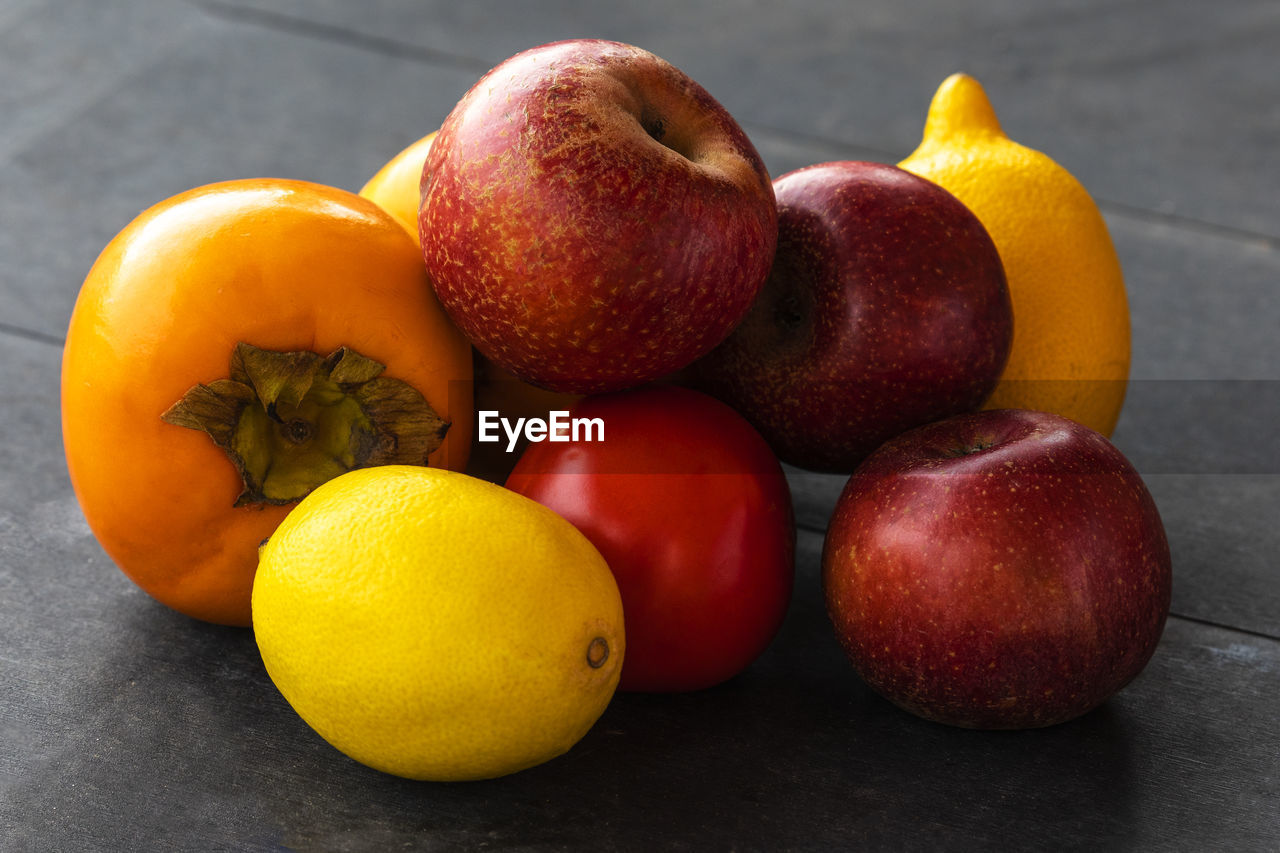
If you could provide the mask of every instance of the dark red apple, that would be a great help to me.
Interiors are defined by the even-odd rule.
[[[857,671],[872,688],[908,711],[938,722],[974,728],[1030,728],[1062,723],[1096,707],[1140,673],[1156,648],[1170,607],[1171,557],[1159,513],[1141,478],[1124,456],[1101,434],[1058,415],[1018,410],[996,410],[962,415],[907,432],[878,449],[853,474],[838,501],[824,544],[822,567],[826,604],[837,635]]]
[[[772,273],[744,321],[716,350],[693,366],[694,383],[735,407],[762,433],[783,461],[807,469],[848,473],[879,444],[907,429],[979,407],[996,387],[1012,343],[1012,309],[1000,256],[982,224],[960,201],[937,185],[890,165],[844,161],[813,165],[778,177],[774,184],[779,210],[779,239]]]
[[[756,150],[728,112],[691,78],[659,57],[630,45],[598,40],[557,42],[520,53],[487,73],[461,100],[443,124],[424,165],[418,223],[425,261],[442,304],[483,355],[522,379],[551,390],[582,393],[619,389],[675,372],[717,345],[742,318],[766,278],[776,242],[776,208],[769,176]]]

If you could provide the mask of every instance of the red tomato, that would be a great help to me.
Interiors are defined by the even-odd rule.
[[[570,418],[598,418],[604,424],[604,439],[531,443],[505,485],[559,512],[587,536],[605,557],[619,585],[624,608],[626,645],[620,689],[638,691],[682,691],[706,688],[736,675],[758,657],[777,632],[789,604],[794,574],[795,527],[788,485],[775,455],[752,427],[727,405],[697,392],[675,386],[655,386],[582,399],[570,411]]]

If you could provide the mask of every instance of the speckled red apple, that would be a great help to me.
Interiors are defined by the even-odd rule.
[[[844,161],[813,165],[781,176],[774,183],[779,210],[779,239],[773,271],[745,320],[724,343],[693,367],[694,382],[740,411],[770,443],[783,461],[805,468],[849,474],[878,444],[911,427],[979,407],[994,389],[1011,350],[1013,313],[998,251],[978,219],[954,196],[932,183],[892,166],[868,162]]]
[[[1105,437],[1064,417],[1040,412],[997,410],[959,416],[905,433],[877,450],[855,472],[842,493],[829,526],[822,559],[824,593],[835,631],[855,668],[870,686],[903,708],[926,718],[958,726],[1008,729],[1046,726],[1072,719],[1099,705],[1141,672],[1157,646],[1169,610],[1171,586],[1170,552],[1157,508],[1136,470]]]
[[[776,210],[770,178],[756,150],[728,112],[692,79],[659,57],[629,45],[593,39],[552,43],[516,55],[483,76],[446,118],[424,166],[419,224],[425,262],[446,311],[485,356],[521,378],[548,389],[580,393],[618,389],[654,379],[680,369],[718,344],[743,317],[767,275],[776,242]]]

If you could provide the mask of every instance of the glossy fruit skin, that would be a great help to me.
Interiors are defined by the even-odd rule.
[[[885,440],[913,427],[979,407],[994,388],[1008,356],[1013,332],[1012,310],[1000,258],[984,228],[968,209],[942,188],[890,165],[857,161],[814,164],[779,177],[774,183],[779,209],[779,244],[771,274],[747,317],[725,342],[693,366],[696,385],[737,408],[762,434],[784,462],[808,469],[846,474]]]
[[[497,486],[459,473],[415,466],[387,465],[353,471],[326,482],[297,505],[265,545],[253,592],[254,636],[272,680],[303,719],[340,751],[378,770],[419,780],[458,781],[503,776],[546,761],[568,751],[600,717],[613,695],[626,654],[622,606],[617,586],[602,557],[573,526],[538,504]]]
[[[573,417],[601,418],[606,426],[604,442],[531,443],[510,476],[506,486],[551,508],[577,526],[601,551],[618,581],[626,615],[628,651],[619,689],[660,692],[697,690],[715,685],[741,672],[767,647],[780,625],[789,604],[794,573],[795,530],[789,488],[778,463],[763,440],[734,411],[704,394],[673,386],[649,387],[585,398],[570,411]]]
[[[470,347],[434,300],[414,242],[405,229],[374,204],[346,191],[298,181],[253,179],[199,187],[154,205],[129,224],[101,253],[83,285],[71,318],[62,365],[62,426],[68,469],[84,515],[105,551],[133,581],[164,604],[199,619],[233,625],[249,625],[251,587],[259,545],[286,515],[289,506],[232,507],[243,484],[226,455],[204,433],[163,422],[160,416],[192,386],[227,377],[231,350],[239,341],[278,351],[311,350],[324,354],[345,345],[387,366],[385,374],[412,384],[452,424],[442,447],[430,456],[432,466],[463,468],[472,430]]]
[[[991,409],[928,425],[893,439],[864,462],[847,483],[831,519],[822,557],[824,594],[835,631],[856,670],[870,686],[901,707],[927,719],[963,727],[1002,729],[1041,727],[1067,721],[1094,708],[1136,676],[1154,653],[1170,608],[1171,558],[1160,515],[1139,474],[1102,435],[1057,414]]]
[[[1008,139],[981,85],[970,76],[955,73],[941,84],[931,103],[921,145],[898,165],[946,188],[974,212],[988,230],[1002,257],[1013,303],[1015,334],[1008,365],[985,407],[1034,409],[1062,414],[1110,437],[1125,399],[1131,356],[1130,316],[1122,269],[1106,224],[1094,200],[1080,182],[1047,155]]]
[[[593,393],[634,386],[679,370],[720,342],[743,316],[767,275],[776,239],[776,212],[768,172],[745,134],[723,107],[692,79],[653,54],[621,43],[587,39],[552,43],[516,55],[485,75],[448,115],[427,157],[421,189],[420,234],[426,265],[447,312],[486,357],[522,379],[554,391]]]

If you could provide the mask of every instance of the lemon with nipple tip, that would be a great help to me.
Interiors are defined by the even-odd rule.
[[[922,142],[899,166],[944,187],[974,212],[992,237],[1004,266],[1013,307],[1014,333],[1011,353],[1000,382],[984,407],[990,409],[1033,409],[1064,415],[1108,436],[1113,432],[1126,394],[1131,348],[1129,311],[1122,269],[1104,220],[1094,200],[1077,179],[1047,155],[1013,141],[1004,133],[982,86],[971,76],[956,73],[943,82],[930,105]]]

